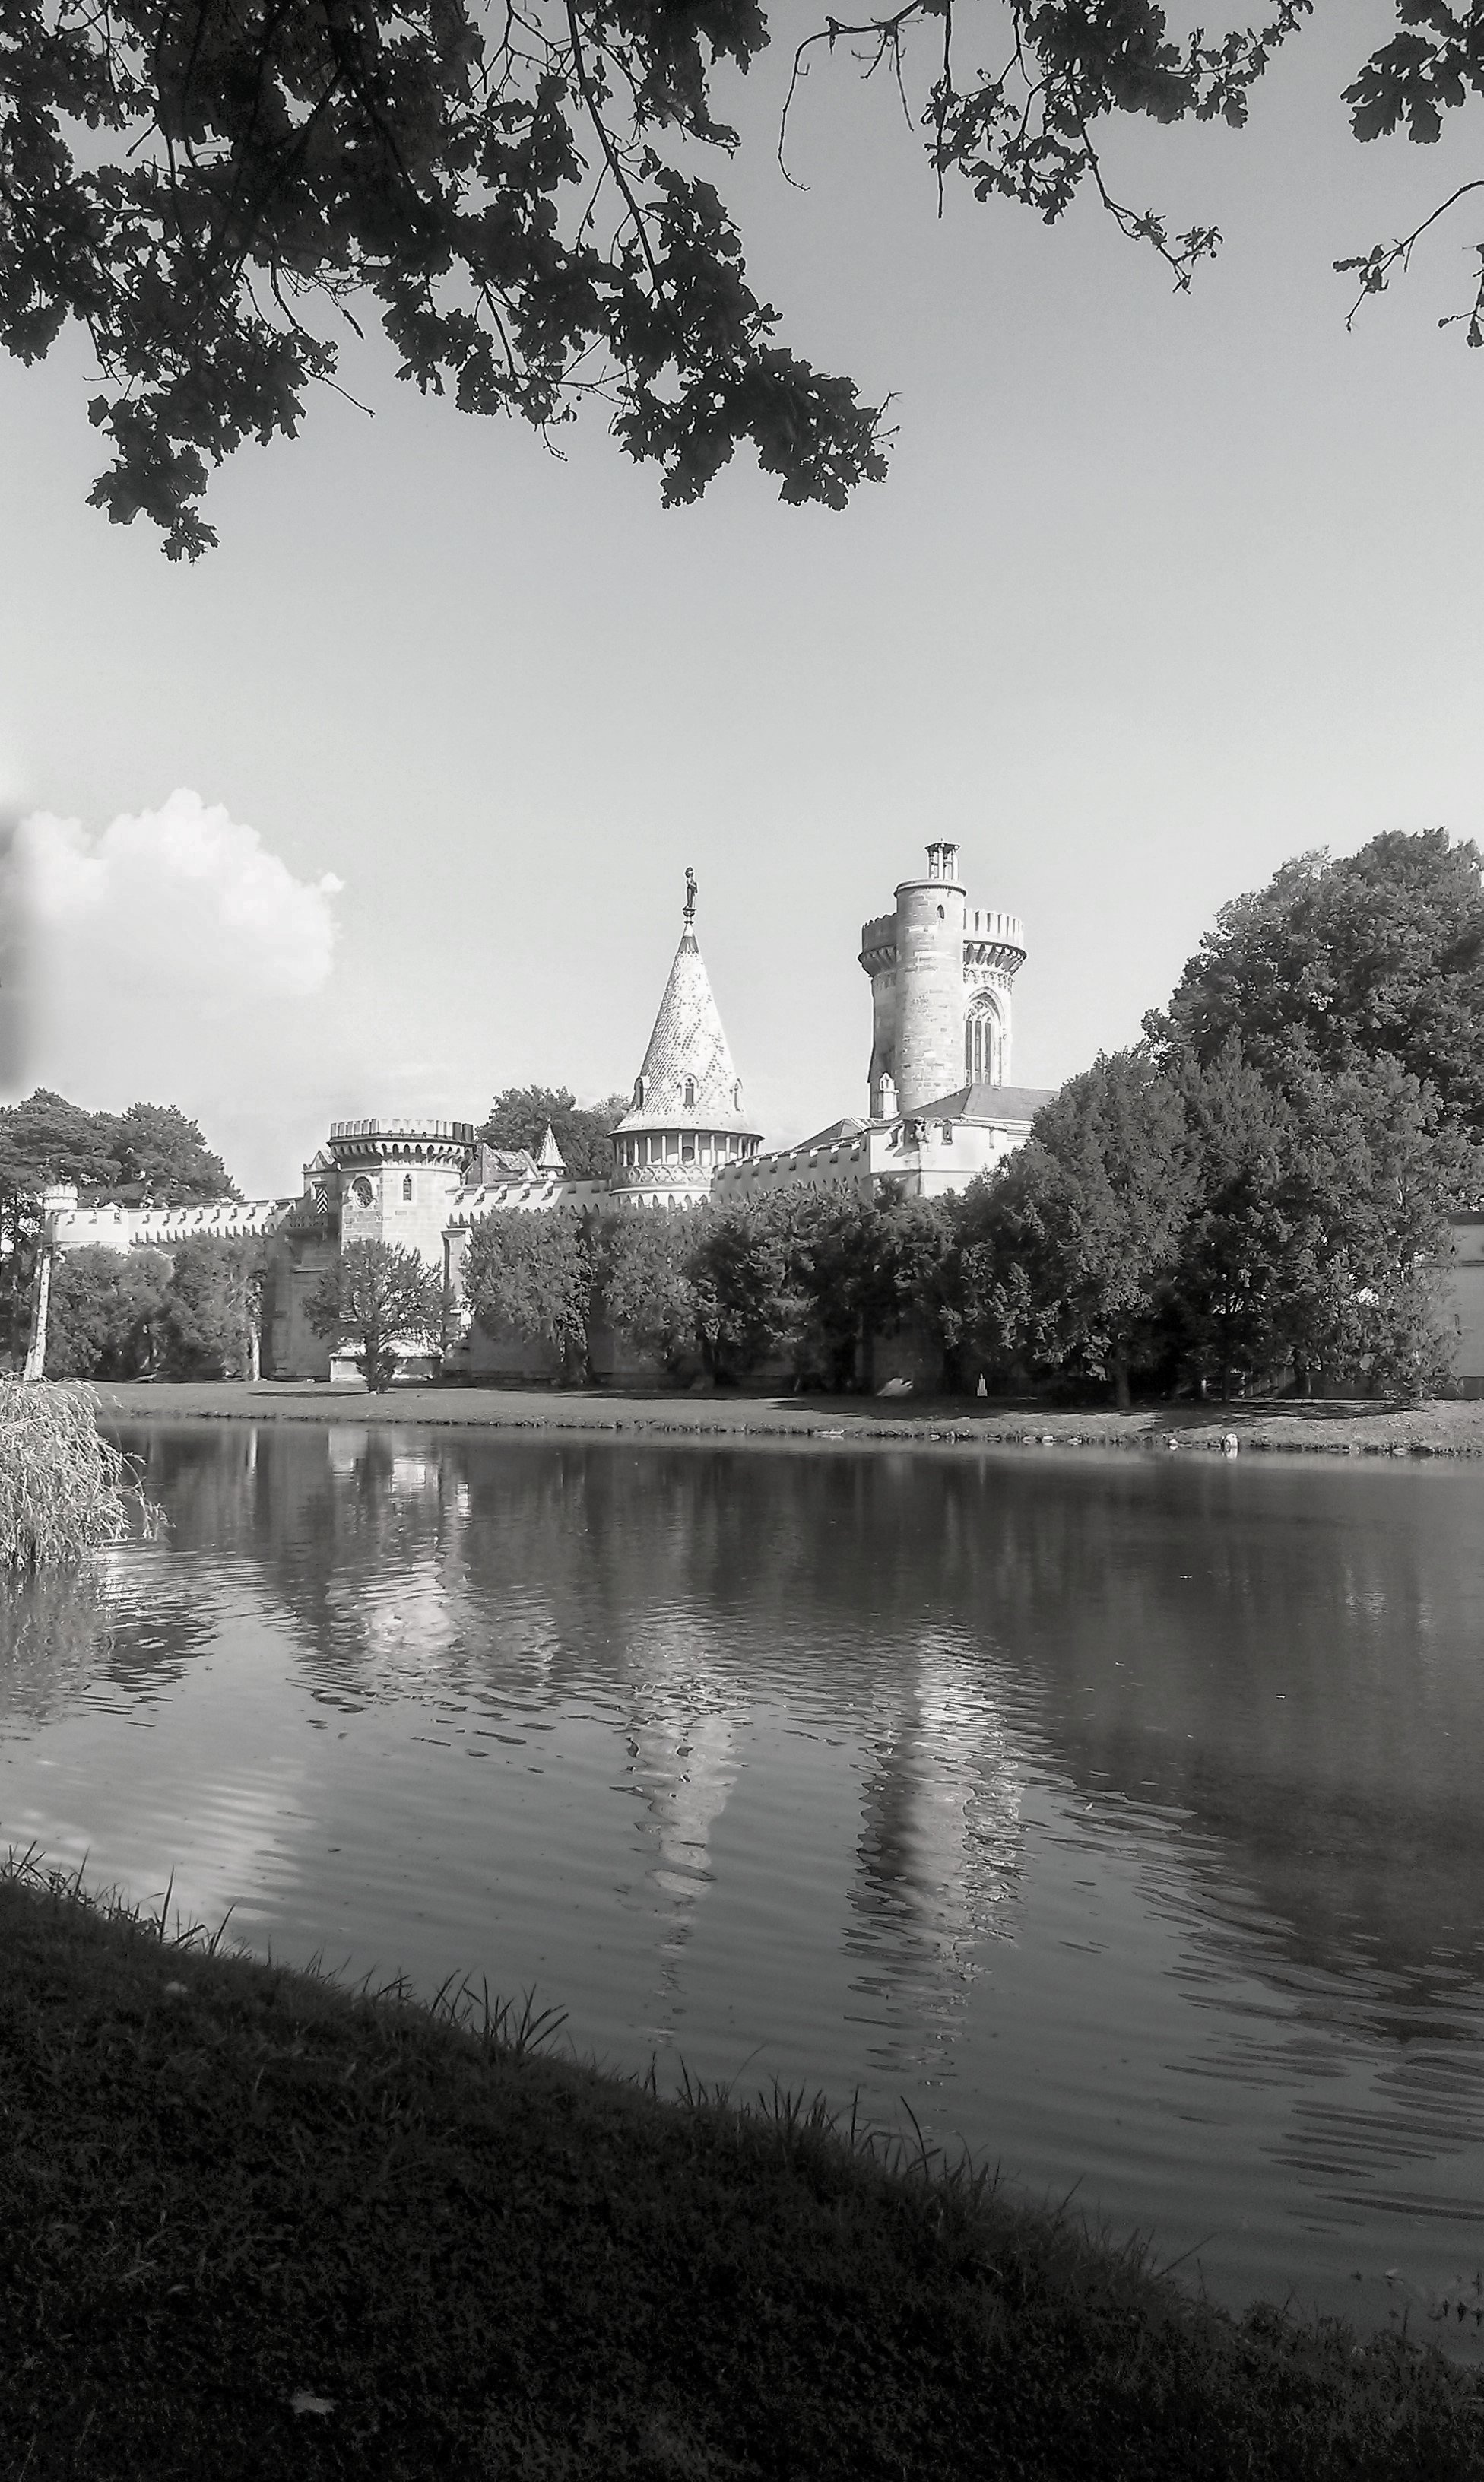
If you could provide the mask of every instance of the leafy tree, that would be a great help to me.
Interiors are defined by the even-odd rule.
[[[713,79],[748,69],[770,38],[761,0],[636,9],[609,0],[540,0],[516,13],[477,0],[339,0],[309,10],[256,0],[8,0],[0,60],[0,342],[28,362],[48,353],[70,319],[86,326],[103,383],[89,407],[113,454],[91,497],[117,522],[153,518],[172,557],[195,556],[216,539],[197,510],[210,471],[246,438],[294,434],[311,383],[335,373],[334,320],[379,317],[405,378],[473,412],[514,412],[546,432],[588,395],[606,404],[622,449],[661,467],[666,503],[692,501],[745,440],[790,500],[842,506],[854,486],[884,473],[880,411],[774,341],[780,316],[750,289],[737,225],[690,150],[734,151],[737,137],[714,113]],[[1210,224],[1180,233],[1114,196],[1099,151],[1114,116],[1244,122],[1250,90],[1310,14],[1310,0],[1273,0],[1258,28],[1176,37],[1157,0],[1010,0],[989,44],[1006,67],[959,82],[965,38],[946,0],[910,0],[874,20],[806,31],[794,73],[820,44],[916,74],[929,165],[938,181],[962,174],[979,198],[1014,198],[1054,223],[1084,188],[1184,285],[1220,238]],[[1399,34],[1371,52],[1345,93],[1356,136],[1436,140],[1443,116],[1484,90],[1477,10],[1438,0],[1396,0]],[[1412,233],[1342,260],[1365,297],[1382,291],[1418,238]],[[1484,341],[1484,264],[1467,321],[1470,342]]]
[[[604,1318],[629,1335],[639,1351],[655,1359],[671,1378],[679,1378],[698,1360],[704,1362],[700,1299],[690,1268],[712,1210],[704,1207],[688,1213],[620,1210],[603,1218],[595,1233],[595,1286]]]
[[[184,1205],[241,1196],[220,1158],[207,1148],[198,1124],[175,1107],[135,1103],[115,1121],[99,1114],[118,1167],[117,1187],[123,1195],[138,1194],[158,1204]]]
[[[915,1316],[924,1334],[936,1334],[950,1347],[956,1336],[945,1333],[945,1271],[952,1250],[953,1219],[947,1201],[884,1199],[880,1202],[799,1191],[780,1201],[788,1218],[789,1289],[800,1305],[792,1347],[800,1375],[840,1392],[853,1387],[859,1375],[869,1386],[874,1341]]]
[[[262,1242],[202,1236],[188,1237],[173,1250],[173,1264],[162,1316],[167,1373],[172,1378],[257,1378],[266,1254]]]
[[[305,1311],[314,1332],[337,1344],[352,1343],[356,1364],[372,1392],[386,1392],[406,1345],[434,1343],[441,1335],[444,1305],[442,1284],[415,1250],[366,1239],[343,1246],[336,1266],[309,1298]]]
[[[1446,1253],[1448,1209],[1480,1180],[1480,1151],[1444,1116],[1437,1096],[1386,1056],[1327,1077],[1311,1066],[1282,1093],[1256,1073],[1232,1042],[1209,1069],[1191,1062],[1182,1081],[1198,1170],[1198,1198],[1180,1246],[1173,1288],[1173,1323],[1193,1372],[1227,1396],[1235,1386],[1270,1385],[1293,1372],[1306,1392],[1320,1371],[1388,1392],[1415,1394],[1445,1376],[1448,1357],[1440,1320],[1436,1272]]]
[[[1484,1134],[1484,888],[1476,848],[1439,830],[1416,835],[1383,832],[1351,858],[1314,853],[1285,864],[1265,888],[1227,904],[1185,970],[1167,1011],[1145,1021],[1165,1059],[1186,1052],[1208,1066],[1236,1039],[1247,1062],[1279,1087],[1304,1077],[1306,1060],[1332,1073],[1384,1056],[1436,1089],[1448,1114]]]
[[[510,1088],[496,1096],[480,1136],[490,1147],[537,1154],[548,1124],[552,1128],[568,1174],[575,1179],[607,1179],[612,1168],[612,1133],[628,1108],[626,1097],[611,1096],[589,1107],[580,1107],[569,1089]]]
[[[151,1372],[155,1364],[170,1271],[169,1259],[153,1250],[132,1249],[126,1253],[90,1246],[62,1255],[52,1277],[47,1334],[46,1376],[130,1379]]]
[[[40,1088],[25,1101],[0,1109],[0,1322],[5,1330],[0,1341],[13,1354],[24,1344],[40,1223],[39,1192],[54,1181],[66,1181],[82,1187],[117,1178],[117,1161],[101,1137],[95,1118],[59,1096]]]
[[[1193,1060],[1184,1065],[1181,1079],[1194,1170],[1194,1192],[1171,1270],[1171,1326],[1187,1368],[1202,1387],[1216,1384],[1222,1399],[1278,1375],[1288,1364],[1306,1304],[1312,1316],[1323,1282],[1324,1240],[1321,1205],[1295,1162],[1296,1115],[1292,1104],[1253,1068],[1233,1037],[1208,1066]]]
[[[965,1333],[992,1366],[1024,1363],[1111,1383],[1120,1409],[1131,1402],[1131,1376],[1157,1359],[1162,1300],[1192,1193],[1185,1113],[1179,1095],[1145,1049],[1100,1057],[1093,1069],[1069,1081],[1036,1117],[1030,1138],[993,1177],[974,1185],[960,1209],[959,1248]]]
[[[209,1152],[197,1125],[172,1107],[135,1104],[124,1115],[93,1114],[44,1089],[25,1100],[0,1109],[0,1349],[18,1350],[26,1330],[40,1222],[39,1193],[51,1183],[71,1183],[88,1201],[137,1200],[146,1191],[160,1202],[180,1203],[238,1195],[219,1158]]]
[[[492,1336],[505,1330],[551,1344],[560,1355],[564,1379],[579,1382],[586,1378],[595,1269],[590,1219],[578,1211],[559,1209],[549,1212],[500,1211],[485,1218],[472,1232],[463,1269],[464,1295],[480,1325]]]
[[[796,1202],[784,1194],[709,1217],[694,1250],[690,1272],[697,1295],[700,1335],[707,1368],[712,1377],[734,1382],[748,1375],[763,1361],[795,1352],[809,1312],[793,1250],[793,1213]]]

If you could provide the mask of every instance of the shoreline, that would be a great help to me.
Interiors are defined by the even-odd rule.
[[[1000,2469],[1024,2481],[1341,2482],[1484,2477],[1484,2414],[1475,2375],[1422,2339],[1374,2337],[1261,2304],[1235,2317],[1061,2211],[1012,2199],[988,2175],[872,2141],[802,2093],[738,2104],[724,2089],[663,2100],[650,2084],[553,2056],[540,2016],[463,1989],[421,2005],[400,1984],[372,1994],[223,1947],[218,1939],[83,1893],[74,1877],[15,1858],[0,1868],[0,2051],[10,2143],[0,2157],[1,2292],[13,2350],[0,2403],[0,2462],[39,2481],[317,2481],[528,2473],[582,2482],[961,2482]]]
[[[666,1395],[609,1388],[475,1387],[462,1385],[395,1386],[383,1395],[313,1382],[163,1382],[91,1383],[102,1417],[115,1421],[174,1419],[325,1422],[662,1439],[708,1439],[730,1442],[783,1440],[949,1447],[1044,1447],[1222,1453],[1264,1453],[1459,1459],[1484,1456],[1484,1399],[1438,1399],[1405,1409],[1355,1401],[1307,1400],[1262,1408],[1184,1404],[1140,1407],[1126,1414],[1105,1408],[1054,1411],[1028,1403],[954,1398],[792,1397],[771,1392]]]

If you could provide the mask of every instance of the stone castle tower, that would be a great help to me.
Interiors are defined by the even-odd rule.
[[[614,1135],[614,1165],[609,1190],[615,1202],[655,1206],[686,1205],[707,1198],[719,1167],[756,1154],[761,1134],[747,1127],[742,1111],[742,1089],[694,933],[697,887],[689,868],[682,935],[634,1091],[633,1104]]]
[[[968,909],[955,842],[938,841],[927,845],[927,876],[898,885],[894,911],[863,925],[860,963],[872,980],[874,1035],[870,1070],[870,1111],[872,1122],[915,1113],[968,1087],[1001,1088],[1010,1083],[1011,986],[1026,958],[1021,921],[1012,915]]]

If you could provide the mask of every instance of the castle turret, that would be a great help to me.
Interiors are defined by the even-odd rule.
[[[688,869],[682,935],[634,1092],[633,1104],[614,1134],[614,1167],[611,1187],[616,1200],[642,1205],[687,1205],[706,1198],[718,1166],[756,1152],[761,1135],[747,1127],[742,1112],[742,1090],[694,934],[697,890],[693,873]]]
[[[870,1074],[871,1113],[875,1121],[912,1114],[967,1085],[1003,1086],[1010,1076],[1011,984],[1025,960],[1021,922],[1011,915],[969,908],[958,871],[958,846],[941,839],[927,846],[927,875],[898,885],[894,912],[863,925],[860,962],[872,984],[873,1038]]]

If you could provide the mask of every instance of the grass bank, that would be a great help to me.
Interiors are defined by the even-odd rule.
[[[461,2025],[396,1998],[359,1998],[299,1974],[166,1940],[143,1920],[105,1914],[33,1878],[0,1883],[0,2290],[6,2343],[0,2469],[17,2482],[319,2482],[319,2478],[640,2482],[950,2482],[950,2477],[1136,2482],[1484,2476],[1484,2407],[1471,2380],[1432,2351],[1296,2325],[1266,2310],[1236,2322],[1059,2219],[1012,2205],[986,2181],[881,2158],[796,2107],[741,2113],[714,2097],[665,2104],[641,2088],[534,2053],[508,2014]]]
[[[760,1439],[784,1439],[936,1445],[1219,1450],[1229,1438],[1243,1451],[1463,1457],[1484,1456],[1484,1399],[1448,1399],[1402,1409],[1367,1402],[1288,1402],[1263,1408],[1188,1404],[1145,1406],[1124,1415],[1106,1408],[1056,1412],[1027,1401],[758,1394],[726,1389],[712,1395],[660,1394],[607,1388],[482,1388],[458,1385],[397,1386],[381,1397],[337,1385],[264,1383],[98,1384],[96,1392],[105,1419],[172,1418],[297,1420]]]

